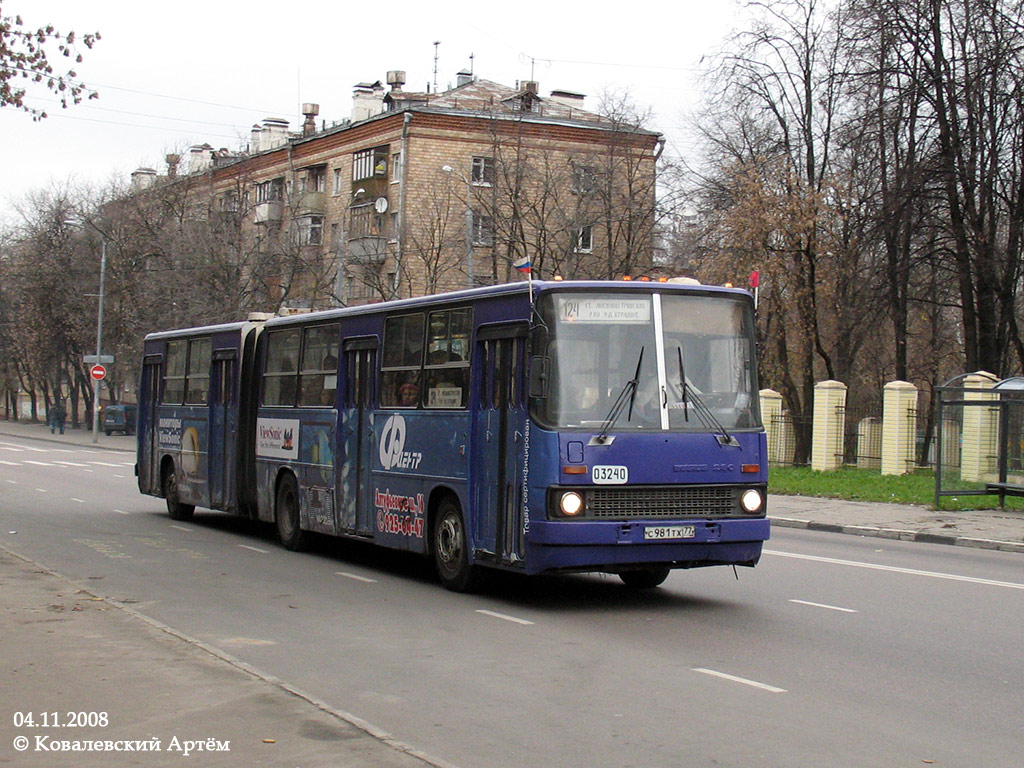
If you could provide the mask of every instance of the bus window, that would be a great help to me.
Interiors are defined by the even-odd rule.
[[[463,309],[431,312],[428,326],[427,355],[424,374],[426,393],[426,408],[464,408],[468,400],[470,353],[470,338],[472,326],[472,310],[467,308]]]
[[[420,377],[423,355],[424,331],[424,317],[421,313],[388,318],[385,322],[380,400],[383,407],[416,407],[420,399]]]
[[[300,379],[298,405],[303,406],[329,406],[334,404],[337,387],[338,359],[338,350],[340,334],[340,326],[336,324],[306,328],[305,332]]]
[[[165,363],[164,384],[162,402],[168,404],[180,404],[184,403],[187,350],[187,342],[183,340],[167,342]]]
[[[202,339],[194,339],[189,342],[189,354],[185,404],[206,405],[208,400],[212,341],[209,337]]]
[[[268,333],[267,357],[263,380],[263,405],[281,405],[294,406],[296,402],[297,377],[300,342],[300,329],[290,329]]]

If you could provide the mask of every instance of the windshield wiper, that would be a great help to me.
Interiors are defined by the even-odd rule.
[[[715,433],[716,440],[721,447],[729,446],[740,447],[739,443],[736,438],[729,433],[702,399],[695,388],[688,387],[685,372],[681,347],[677,347],[684,414],[684,419],[688,422],[689,399],[692,399],[694,411],[698,419],[705,428]]]
[[[632,413],[638,387],[639,378],[644,351],[643,345],[639,354],[634,377],[626,382],[612,406],[604,422],[600,433],[591,440],[591,444],[599,445],[608,443],[608,433],[614,426],[627,404],[629,408],[628,419],[632,419]]]

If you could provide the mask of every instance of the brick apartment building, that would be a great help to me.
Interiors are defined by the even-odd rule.
[[[306,119],[301,133],[290,133],[286,121],[269,118],[253,128],[248,148],[239,153],[194,146],[185,159],[170,154],[168,178],[157,180],[155,170],[141,169],[132,175],[135,192],[186,183],[194,215],[237,222],[234,237],[246,238],[255,249],[306,265],[291,277],[281,305],[315,307],[348,305],[518,279],[513,264],[525,257],[531,261],[535,276],[605,278],[650,270],[652,254],[656,156],[660,148],[660,134],[584,110],[584,96],[560,90],[542,98],[537,82],[524,82],[513,88],[459,72],[456,88],[436,93],[405,92],[403,72],[388,72],[387,83],[361,83],[355,87],[351,119],[317,128],[318,105],[304,105]]]

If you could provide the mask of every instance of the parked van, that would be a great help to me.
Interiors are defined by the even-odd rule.
[[[135,434],[137,406],[133,404],[108,405],[104,411],[103,428],[105,433],[108,437],[113,432],[120,432],[126,435]]]

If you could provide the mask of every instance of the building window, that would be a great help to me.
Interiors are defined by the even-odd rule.
[[[257,203],[276,202],[282,201],[284,197],[284,178],[276,178],[257,185]]]
[[[237,191],[232,190],[221,196],[219,202],[219,210],[223,212],[236,212],[240,210],[239,199]]]
[[[323,166],[315,166],[317,167],[308,168],[301,172],[297,180],[297,192],[301,193],[306,192],[325,192],[326,188],[326,168]]]
[[[387,179],[388,157],[389,146],[385,146],[364,150],[354,153],[353,158],[353,182],[376,178]]]
[[[318,246],[322,244],[323,240],[323,235],[324,217],[312,215],[298,218],[296,221],[297,225],[297,237],[298,245],[302,246],[313,245]]]
[[[333,171],[333,176],[332,195],[336,197],[344,193],[344,177],[341,169],[336,167]]]
[[[495,170],[494,159],[491,157],[474,157],[472,161],[471,178],[473,184],[490,186],[493,185],[495,177]]]
[[[592,225],[586,225],[575,230],[575,238],[574,251],[581,253],[590,253],[592,250]]]
[[[597,169],[592,166],[572,164],[571,193],[579,195],[586,195],[593,194],[597,188]]]
[[[475,211],[473,213],[473,244],[480,246],[489,246],[493,245],[494,231],[493,220],[491,217],[480,214]]]
[[[391,183],[397,183],[401,181],[402,169],[402,156],[401,152],[392,154],[392,174]]]

